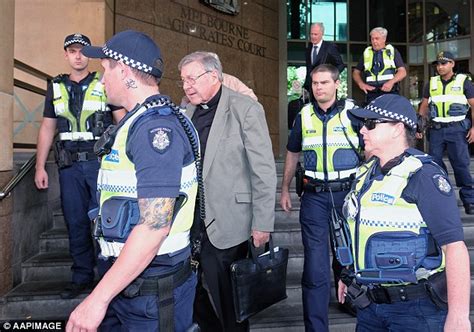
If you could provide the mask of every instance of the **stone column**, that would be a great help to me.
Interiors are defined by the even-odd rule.
[[[277,157],[285,159],[286,153],[286,146],[288,138],[288,109],[287,86],[287,68],[288,64],[287,57],[287,13],[286,2],[282,1],[281,0],[279,8],[279,28],[278,37],[279,43],[278,47],[279,51],[279,64],[278,68],[279,86],[279,134],[279,145]]]
[[[2,0],[0,3],[0,46],[0,69],[2,74],[0,76],[0,131],[1,135],[0,144],[0,188],[3,188],[7,182],[11,179],[13,163],[13,81],[14,47],[14,0]],[[11,225],[12,219],[12,199],[10,197],[0,200],[0,295],[2,295],[12,288],[11,256],[12,252],[12,229]]]

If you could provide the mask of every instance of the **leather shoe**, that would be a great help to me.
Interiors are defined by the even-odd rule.
[[[92,283],[71,283],[69,287],[68,285],[60,294],[61,299],[72,299],[76,297],[84,291],[92,288]]]
[[[474,204],[472,203],[467,203],[469,204],[464,204],[465,212],[465,213],[470,215],[474,214]]]

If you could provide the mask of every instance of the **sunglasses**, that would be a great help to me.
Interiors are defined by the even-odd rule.
[[[368,130],[372,130],[375,129],[376,125],[382,123],[397,123],[397,121],[382,119],[367,119],[364,121],[364,125]]]

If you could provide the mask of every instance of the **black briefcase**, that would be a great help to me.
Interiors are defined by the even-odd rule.
[[[251,316],[280,301],[287,297],[286,290],[286,276],[288,260],[288,249],[280,248],[275,252],[271,235],[268,246],[270,251],[258,256],[252,242],[252,237],[249,241],[249,257],[235,262],[231,264],[231,278],[233,293],[233,299],[237,323],[247,319]]]

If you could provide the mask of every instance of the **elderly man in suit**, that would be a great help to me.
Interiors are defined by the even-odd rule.
[[[343,63],[341,56],[335,44],[323,40],[324,30],[324,26],[322,22],[312,23],[310,30],[310,43],[306,49],[305,53],[306,65],[306,77],[304,87],[310,94],[312,98],[311,75],[312,70],[319,65],[324,64],[331,64],[337,68],[341,74],[345,67]]]
[[[246,257],[248,250],[247,240],[252,236],[254,245],[258,247],[264,245],[269,239],[269,234],[273,231],[276,188],[276,172],[272,148],[263,108],[259,103],[248,97],[222,86],[223,79],[221,61],[210,52],[195,52],[184,57],[178,65],[180,72],[183,89],[190,102],[186,108],[187,115],[191,118],[199,134],[203,164],[206,217],[204,221],[195,216],[195,222],[203,226],[200,259],[200,275],[194,308],[194,316],[202,331],[248,331],[249,327],[248,321],[237,323],[235,318],[229,268],[233,261]]]

